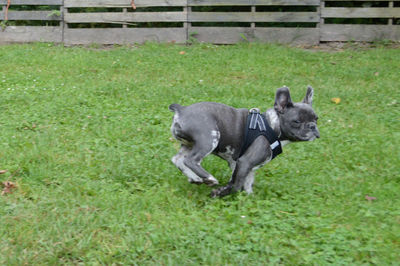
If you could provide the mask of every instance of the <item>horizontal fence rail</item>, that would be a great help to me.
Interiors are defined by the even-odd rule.
[[[316,44],[320,42],[341,41],[353,41],[400,40],[400,0],[392,1],[377,0],[373,1],[289,0],[137,0],[133,2],[129,0],[11,0],[8,7],[8,0],[0,0],[0,43],[44,41],[71,44],[116,44],[139,43],[147,41],[184,43],[198,41],[220,44],[227,44],[252,41],[300,44]]]
[[[359,7],[348,7],[340,2],[347,3],[343,1],[337,1],[327,0],[321,3],[321,17],[322,21],[320,29],[320,41],[326,42],[333,41],[368,41],[387,40],[400,41],[400,1],[385,1],[381,0],[375,1],[352,1]]]

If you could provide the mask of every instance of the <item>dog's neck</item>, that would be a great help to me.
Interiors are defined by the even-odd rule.
[[[277,134],[278,138],[282,143],[282,145],[285,145],[291,142],[286,138],[282,132],[278,115],[274,108],[270,108],[265,112],[265,116],[268,121],[269,124],[276,134]]]
[[[281,133],[280,123],[278,115],[274,109],[273,108],[266,110],[265,116],[269,124],[279,138],[280,138],[282,134]]]

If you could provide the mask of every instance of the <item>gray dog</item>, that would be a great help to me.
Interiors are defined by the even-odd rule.
[[[212,153],[226,160],[233,172],[228,185],[212,190],[211,197],[221,197],[236,191],[245,191],[251,194],[254,177],[254,172],[273,158],[273,146],[265,136],[258,136],[244,151],[243,147],[248,123],[249,110],[244,108],[238,109],[220,103],[206,102],[201,102],[188,106],[182,106],[178,104],[171,104],[169,108],[174,114],[171,130],[172,134],[181,144],[179,152],[172,158],[172,162],[188,177],[188,182],[213,186],[218,184],[218,180],[201,167],[201,163],[204,157]],[[313,88],[308,86],[306,95],[301,103],[293,103],[290,96],[289,88],[285,87],[277,89],[274,107],[262,114],[265,121],[276,135],[279,146],[295,141],[311,141],[320,137],[317,125],[317,116],[312,108]]]

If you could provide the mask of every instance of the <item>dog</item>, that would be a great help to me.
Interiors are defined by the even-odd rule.
[[[220,103],[208,102],[200,102],[187,106],[182,106],[178,104],[171,104],[169,108],[174,114],[171,129],[172,136],[181,143],[180,151],[172,158],[172,162],[181,172],[187,176],[190,183],[214,186],[219,184],[218,180],[205,170],[201,165],[202,159],[212,153],[227,161],[232,171],[232,176],[227,185],[214,189],[211,193],[211,197],[222,197],[237,191],[244,191],[251,194],[255,171],[273,158],[273,148],[267,138],[263,136],[256,137],[246,150],[242,150],[248,122],[249,110],[244,108],[237,109]],[[274,107],[262,114],[282,146],[291,142],[304,141],[312,141],[321,136],[317,127],[318,117],[312,107],[312,102],[314,91],[312,87],[308,85],[306,94],[302,102],[292,103],[289,88],[285,86],[276,90]]]

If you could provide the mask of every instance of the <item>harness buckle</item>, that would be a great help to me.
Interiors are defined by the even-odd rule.
[[[249,111],[249,113],[253,114],[256,113],[260,113],[260,110],[257,108],[251,108]]]

